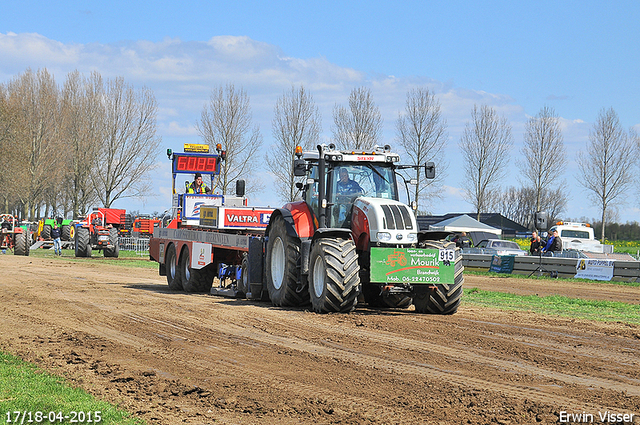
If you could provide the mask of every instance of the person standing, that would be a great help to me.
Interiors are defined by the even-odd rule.
[[[562,241],[558,233],[558,229],[553,229],[550,237],[542,251],[543,253],[552,252],[562,252],[563,247],[562,246]]]
[[[536,230],[535,229],[532,233],[532,237],[530,241],[531,245],[530,246],[530,254],[533,255],[539,255],[541,252],[542,244],[541,239]]]
[[[51,237],[53,238],[54,246],[54,251],[55,255],[61,256],[61,230],[58,226],[58,222],[54,220],[54,226],[51,231]]]

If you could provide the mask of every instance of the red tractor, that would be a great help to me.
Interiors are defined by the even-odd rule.
[[[125,210],[121,209],[99,208],[94,208],[84,221],[76,224],[75,237],[75,257],[91,257],[92,249],[103,250],[105,257],[113,257],[117,258],[119,255],[119,245],[118,238],[119,228],[122,223],[121,218]]]
[[[28,225],[26,229],[18,225],[18,220],[13,215],[7,214],[2,214],[0,217],[0,249],[4,251],[5,249],[13,250],[14,255],[20,255],[29,256],[30,248],[30,237]]]

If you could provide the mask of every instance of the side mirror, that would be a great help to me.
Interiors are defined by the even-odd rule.
[[[425,165],[425,177],[428,179],[434,179],[435,177],[435,164],[432,162],[427,162]]]
[[[302,190],[304,186],[301,182],[296,182],[295,185],[297,189]]]
[[[294,160],[294,176],[298,177],[305,176],[306,174],[307,168],[307,164],[305,160],[303,159],[298,159]]]
[[[236,196],[241,197],[243,197],[245,194],[245,180],[241,179],[240,179],[236,181],[236,191],[235,189]]]

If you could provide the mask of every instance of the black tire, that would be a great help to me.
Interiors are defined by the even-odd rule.
[[[61,240],[65,241],[69,241],[72,239],[71,232],[71,227],[73,226],[67,225],[63,225],[61,228]]]
[[[324,238],[318,240],[313,246],[310,253],[309,286],[310,297],[313,310],[320,313],[333,312],[347,313],[353,310],[357,302],[358,290],[360,283],[358,258],[355,245],[352,240]]]
[[[46,225],[46,223],[43,227],[43,228],[40,235],[42,239],[47,240],[51,239],[51,232],[52,228],[51,225]]]
[[[90,233],[88,228],[82,227],[76,228],[75,237],[75,257],[91,257]]]
[[[270,300],[274,306],[301,306],[309,303],[309,291],[300,284],[298,264],[300,257],[300,240],[288,235],[282,217],[276,217],[270,231],[267,246],[265,267],[266,271],[267,287]]]
[[[433,285],[434,289],[419,292],[414,296],[413,303],[417,313],[448,315],[456,313],[460,304],[463,293],[463,286],[464,280],[463,273],[462,256],[459,248],[456,248],[453,242],[427,241],[420,246],[424,248],[445,249],[455,249],[454,284],[439,284]]]
[[[110,228],[109,231],[109,236],[111,248],[104,248],[104,257],[118,258],[119,254],[118,228]]]
[[[240,278],[237,282],[237,291],[236,298],[245,298],[247,293],[250,292],[249,275],[249,262],[246,253],[243,257],[241,265],[241,274]]]
[[[179,274],[181,278],[183,290],[190,293],[195,293],[210,292],[213,282],[215,271],[214,265],[210,264],[201,269],[194,269],[190,267],[190,263],[191,259],[188,247],[186,245],[182,250],[179,263]]]
[[[182,284],[182,280],[180,276],[179,269],[176,259],[177,259],[176,254],[175,245],[170,244],[165,254],[165,260],[166,274],[168,285],[170,289],[176,291],[180,291],[183,289]]]
[[[30,247],[27,239],[27,234],[23,233],[15,233],[15,242],[14,255],[18,255],[27,256],[29,255],[29,249]]]

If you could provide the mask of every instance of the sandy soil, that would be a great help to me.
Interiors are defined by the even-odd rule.
[[[599,424],[599,413],[634,414],[635,424],[640,414],[640,326],[554,318],[526,312],[505,312],[463,304],[454,316],[419,315],[409,310],[377,310],[361,307],[349,315],[321,315],[302,310],[275,308],[265,303],[172,292],[154,269],[119,267],[101,258],[74,260],[0,255],[0,348],[35,363],[104,399],[118,404],[151,424],[421,424],[557,424],[564,414],[591,414]],[[640,289],[603,283],[585,284],[467,276],[465,286],[527,294],[552,294],[640,303]]]

